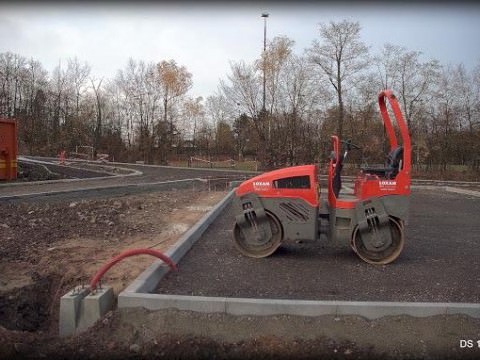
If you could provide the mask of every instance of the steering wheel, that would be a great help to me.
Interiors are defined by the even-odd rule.
[[[347,139],[349,140],[341,140],[342,143],[346,145],[347,149],[347,150],[351,150],[351,148],[359,149],[360,151],[361,147],[351,142],[351,139]]]

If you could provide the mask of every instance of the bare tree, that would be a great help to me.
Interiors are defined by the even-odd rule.
[[[187,93],[192,86],[192,75],[185,66],[180,66],[173,60],[166,61],[164,60],[156,65],[156,74],[155,78],[160,94],[160,98],[163,103],[163,126],[158,127],[165,129],[167,133],[165,134],[167,138],[162,140],[166,144],[162,144],[161,162],[167,162],[166,155],[171,152],[172,146],[175,140],[176,131],[174,127],[172,104],[177,100]]]
[[[96,86],[94,79],[90,79],[93,91],[94,91],[96,103],[96,120],[94,130],[94,158],[96,158],[100,143],[100,140],[102,132],[102,107],[103,105],[101,99],[101,93],[100,91],[103,80],[102,77]]]
[[[227,81],[222,80],[220,83],[220,90],[225,97],[230,103],[232,107],[237,106],[239,111],[247,116],[244,118],[253,121],[253,126],[258,136],[259,141],[258,148],[258,157],[263,166],[269,166],[267,163],[271,161],[271,157],[266,157],[271,150],[268,124],[271,118],[262,112],[261,95],[261,80],[256,68],[254,65],[247,65],[244,61],[230,63],[231,70],[231,74],[227,76]]]
[[[40,62],[31,58],[27,63],[28,75],[28,79],[25,85],[26,86],[25,90],[28,95],[28,100],[26,108],[29,115],[33,114],[34,100],[36,94],[38,90],[46,88],[48,81],[48,74]]]
[[[231,104],[222,94],[218,95],[211,95],[207,97],[205,107],[206,114],[216,128],[217,122],[221,121],[229,123],[233,123],[234,118],[238,115],[238,105]]]
[[[215,128],[215,144],[217,155],[221,154],[222,155],[227,155],[231,158],[234,154],[234,147],[235,141],[232,129],[229,123],[221,120],[222,121],[217,122]]]
[[[222,153],[227,148],[226,143],[230,142],[232,145],[234,142],[231,137],[233,134],[230,129],[230,135],[228,135],[227,127],[231,127],[239,113],[238,110],[238,105],[232,106],[223,95],[212,95],[207,98],[205,108],[207,118],[216,130],[215,141],[215,151],[217,155]]]
[[[51,136],[48,137],[49,142],[54,148],[59,147],[57,143],[60,137],[60,126],[65,120],[68,109],[64,106],[69,103],[66,99],[68,96],[68,80],[66,71],[62,69],[61,62],[59,64],[53,71],[53,75],[49,83],[49,93],[50,107],[53,111],[53,115],[51,119]],[[56,151],[59,149],[53,149]]]
[[[376,65],[378,71],[378,75],[383,89],[391,89],[395,88],[400,84],[398,84],[400,76],[399,75],[400,69],[398,63],[399,59],[405,52],[405,48],[395,45],[389,43],[385,43],[381,51],[381,54],[374,57],[374,61]]]
[[[422,52],[414,51],[405,51],[398,59],[399,75],[398,82],[398,90],[407,124],[411,132],[414,132],[413,121],[417,109],[417,105],[422,101],[426,101],[439,75],[439,66],[438,61],[434,60],[426,62],[421,62],[420,57]]]
[[[79,116],[80,102],[81,96],[86,90],[85,84],[90,74],[91,68],[86,62],[81,64],[77,57],[68,60],[67,72],[70,79],[68,80],[73,84],[75,91],[75,114],[77,118]]]
[[[343,132],[344,114],[344,101],[343,97],[347,81],[352,80],[356,74],[365,69],[368,65],[368,47],[360,40],[360,26],[358,22],[352,22],[344,20],[338,23],[332,22],[328,24],[320,24],[320,35],[322,42],[314,40],[311,48],[307,49],[307,53],[312,63],[318,65],[322,74],[326,76],[334,89],[337,96],[338,106],[337,133],[341,138]]]
[[[248,65],[243,61],[238,62],[230,62],[230,68],[231,74],[227,75],[227,80],[220,80],[220,92],[229,102],[232,107],[238,106],[239,110],[252,118],[256,118],[260,111],[261,107],[261,81],[256,71],[256,66]],[[257,124],[255,124],[260,133],[263,133],[263,129]]]
[[[12,117],[16,116],[21,102],[21,85],[26,73],[25,68],[26,62],[25,58],[17,54],[9,52],[0,54],[0,82],[1,86],[0,95],[0,114],[5,116]]]
[[[37,149],[38,145],[42,143],[47,135],[48,131],[46,104],[46,96],[45,92],[48,85],[48,73],[43,67],[41,63],[31,58],[27,63],[27,76],[24,84],[25,102],[24,106],[26,119],[24,119],[25,126],[23,135],[27,146],[31,155]]]
[[[278,100],[277,97],[281,85],[280,83],[282,74],[285,70],[286,65],[292,53],[292,48],[294,44],[294,41],[285,36],[275,37],[271,42],[269,42],[267,49],[262,55],[262,60],[257,62],[257,68],[260,69],[262,65],[265,67],[266,85],[267,85],[269,108],[269,114],[273,113]]]
[[[164,121],[168,124],[168,109],[170,102],[188,92],[192,85],[192,74],[183,66],[178,66],[174,60],[163,61],[157,64],[157,80],[161,88],[164,114]]]
[[[291,55],[287,62],[285,69],[281,78],[281,105],[277,116],[282,120],[282,129],[278,129],[280,132],[278,137],[282,139],[281,144],[284,148],[277,151],[287,155],[286,162],[291,165],[304,161],[302,148],[307,146],[306,139],[309,138],[315,139],[314,134],[306,134],[304,131],[307,124],[306,120],[311,116],[312,112],[328,102],[325,96],[323,84],[313,81],[312,70],[306,58],[297,56]],[[310,149],[313,153],[316,149]]]
[[[186,130],[187,139],[191,141],[192,149],[192,153],[189,155],[195,155],[197,132],[199,124],[201,124],[205,116],[205,112],[204,107],[202,103],[203,99],[202,97],[198,97],[194,99],[190,98],[185,101],[183,105],[183,117],[185,122],[184,127],[185,132]]]
[[[474,77],[475,75],[473,71],[471,76],[462,63],[454,68],[454,78],[455,88],[457,89],[456,94],[458,101],[458,111],[460,123],[460,126],[466,126],[470,134],[474,133],[474,115],[475,104],[480,103],[479,92],[480,89],[475,90],[475,87],[480,88],[480,85],[477,85]]]
[[[10,116],[10,87],[13,70],[12,67],[12,60],[13,54],[9,52],[5,53],[0,53],[0,83],[1,87],[0,92],[0,114],[3,116]]]
[[[284,36],[274,37],[260,59],[247,63],[240,61],[232,62],[226,78],[220,82],[218,93],[204,100],[188,97],[188,91],[192,85],[192,74],[173,60],[148,63],[131,59],[114,79],[89,80],[90,67],[76,58],[70,59],[66,67],[59,64],[50,75],[38,61],[9,52],[0,54],[0,116],[16,116],[21,147],[30,153],[53,155],[62,147],[70,150],[74,144],[90,144],[95,146],[95,153],[101,149],[125,156],[125,160],[137,160],[166,162],[173,151],[184,156],[186,140],[191,140],[197,154],[259,159],[265,168],[325,160],[322,156],[329,153],[330,143],[328,135],[335,131],[340,135],[354,136],[360,141],[368,141],[373,134],[381,134],[383,127],[371,124],[371,119],[378,116],[376,96],[380,88],[392,88],[397,95],[411,131],[416,161],[448,169],[450,164],[472,165],[471,171],[480,169],[480,63],[472,72],[461,64],[443,67],[435,60],[424,60],[421,53],[388,43],[375,58],[376,67],[371,71],[367,65],[368,50],[360,38],[360,25],[355,22],[343,21],[320,24],[320,35],[302,57],[294,52],[294,41]],[[266,110],[262,111],[263,70],[267,87]]]

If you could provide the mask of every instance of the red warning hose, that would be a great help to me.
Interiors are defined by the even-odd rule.
[[[132,249],[124,251],[112,259],[102,266],[99,270],[93,277],[90,282],[90,288],[91,290],[95,289],[98,282],[107,271],[114,265],[120,261],[127,257],[138,255],[151,255],[161,259],[173,270],[176,270],[177,268],[174,262],[167,256],[157,250],[151,249]]]

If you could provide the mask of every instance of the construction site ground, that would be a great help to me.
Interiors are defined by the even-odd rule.
[[[85,283],[105,261],[127,248],[149,247],[164,250],[226,194],[226,190],[210,191],[205,187],[163,191],[106,191],[100,194],[91,192],[0,201],[0,358],[47,358],[90,359],[105,358],[248,359],[259,358],[418,359],[475,359],[480,357],[480,320],[461,315],[426,317],[394,316],[371,320],[356,316],[235,316],[224,314],[206,314],[174,310],[117,309],[109,313],[92,328],[81,334],[64,338],[58,337],[59,298],[79,283]],[[337,299],[415,301],[479,301],[479,272],[478,223],[479,199],[465,195],[421,190],[413,193],[406,248],[396,263],[381,268],[361,263],[349,250],[327,242],[288,244],[270,258],[253,260],[240,256],[234,248],[231,238],[232,215],[227,208],[180,263],[178,273],[169,275],[160,285],[159,291],[180,294],[318,299],[328,300]],[[84,181],[86,186],[156,181],[213,176],[207,169],[202,171],[131,166],[144,172],[143,176]],[[146,255],[128,259],[112,268],[103,279],[118,293],[154,260]],[[74,189],[78,184],[58,183],[54,184],[0,187],[0,195]],[[473,340],[474,347],[460,347],[461,340]]]

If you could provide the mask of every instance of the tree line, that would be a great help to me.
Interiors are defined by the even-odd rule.
[[[417,166],[446,168],[451,164],[467,166],[478,171],[480,163],[480,62],[470,72],[463,64],[445,65],[434,59],[425,60],[422,52],[387,43],[376,54],[362,41],[360,23],[347,20],[320,24],[318,36],[301,54],[294,51],[295,41],[285,36],[273,37],[259,58],[251,63],[240,60],[231,62],[229,72],[219,82],[217,92],[206,97],[191,98],[189,91],[193,84],[193,76],[186,67],[168,59],[150,63],[132,59],[111,79],[94,79],[89,64],[74,58],[57,66],[50,75],[38,61],[8,52],[0,54],[0,116],[17,118],[21,152],[53,156],[63,149],[70,153],[83,146],[90,146],[94,153],[107,153],[116,160],[165,164],[194,156],[219,159],[257,159],[265,169],[304,163],[325,162],[330,152],[330,134],[336,134],[364,146],[362,151],[352,155],[354,160],[360,162],[382,162],[386,145],[377,107],[377,93],[388,87],[397,95],[412,136],[414,162]]]

